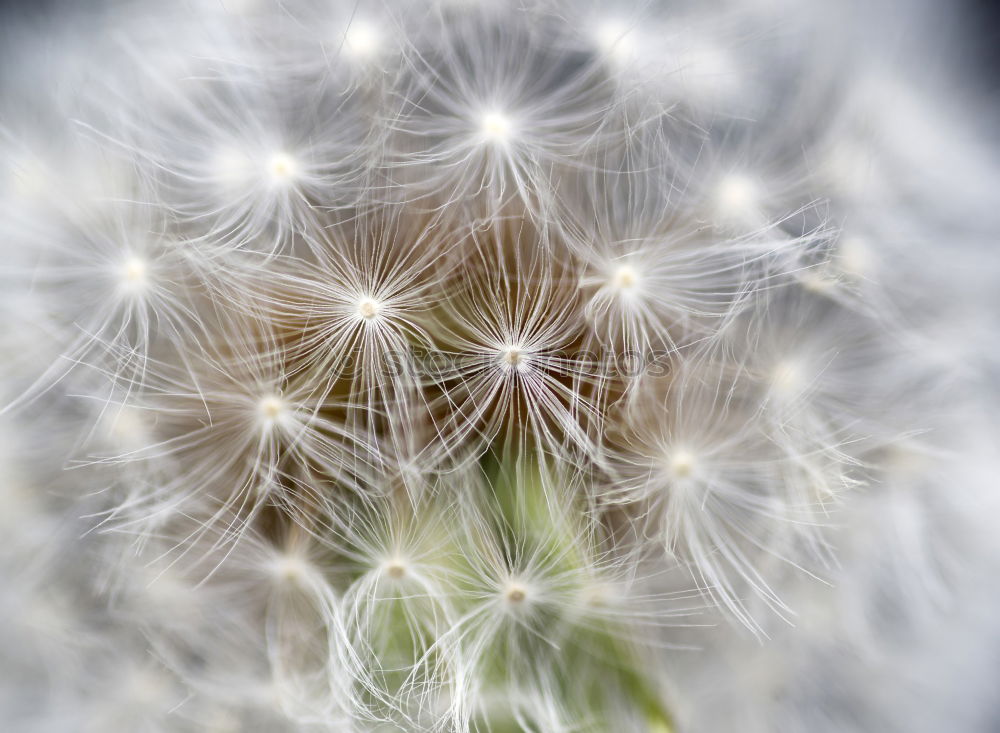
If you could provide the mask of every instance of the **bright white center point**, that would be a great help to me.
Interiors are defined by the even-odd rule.
[[[381,309],[381,306],[379,302],[370,298],[363,298],[358,304],[357,313],[362,319],[371,320],[378,316]]]
[[[387,561],[383,566],[383,571],[388,578],[395,580],[399,580],[405,577],[407,571],[405,562],[397,558]]]
[[[108,438],[122,446],[133,448],[138,447],[148,440],[150,427],[143,412],[140,408],[123,405],[113,413],[105,416],[105,425]]]
[[[527,356],[521,347],[517,346],[511,346],[501,352],[501,358],[502,364],[505,368],[512,369],[523,370],[527,365]]]
[[[503,143],[507,141],[511,134],[511,123],[508,117],[498,112],[489,112],[482,117],[480,127],[481,134],[486,141],[497,143]]]
[[[630,265],[622,265],[615,270],[611,280],[613,287],[620,291],[626,291],[633,290],[638,283],[639,277],[634,267]]]
[[[377,53],[381,45],[381,38],[376,28],[367,22],[358,21],[351,24],[346,33],[343,46],[345,52],[350,56],[357,59],[369,59]]]
[[[282,152],[273,154],[268,162],[267,169],[273,183],[285,183],[295,178],[297,174],[297,168],[296,161],[289,154]]]
[[[800,365],[796,362],[792,360],[786,360],[779,363],[775,368],[772,379],[772,388],[780,395],[790,395],[801,391],[804,381],[803,371]]]
[[[594,29],[594,38],[601,51],[618,61],[627,61],[635,52],[635,38],[626,25],[617,21],[608,21],[601,24]]]
[[[258,404],[258,412],[265,426],[269,426],[282,418],[286,411],[287,407],[285,403],[280,397],[273,395],[263,397]]]
[[[693,473],[695,469],[695,461],[694,457],[689,451],[683,450],[677,450],[670,455],[668,463],[670,472],[673,477],[677,479],[682,479],[690,477]]]
[[[141,286],[146,282],[148,270],[147,265],[142,259],[135,257],[131,257],[125,263],[122,269],[122,276],[126,285],[133,288]]]
[[[723,178],[719,183],[716,193],[716,205],[720,214],[726,218],[739,220],[753,217],[760,208],[760,190],[755,181],[745,175],[737,173],[732,173]]]
[[[527,598],[527,590],[523,585],[513,582],[508,584],[504,590],[504,598],[507,603],[512,606],[517,606],[523,603]]]
[[[581,593],[582,600],[587,604],[593,606],[602,606],[613,597],[613,589],[606,583],[595,582],[589,584],[584,587]]]
[[[311,570],[309,562],[304,558],[295,554],[285,554],[275,559],[271,568],[275,579],[280,582],[293,582],[300,581],[308,576]]]
[[[861,237],[849,236],[841,239],[838,245],[837,254],[837,261],[842,271],[849,276],[861,279],[871,276],[876,264],[874,255],[869,245]]]

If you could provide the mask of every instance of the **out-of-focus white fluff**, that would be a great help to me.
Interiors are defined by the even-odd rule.
[[[998,359],[997,143],[983,132],[997,113],[968,90],[959,67],[943,62],[960,32],[942,10],[919,2],[709,2],[191,0],[181,4],[110,2],[7,15],[0,31],[0,521],[0,728],[21,731],[992,731],[1000,721],[998,603]]]

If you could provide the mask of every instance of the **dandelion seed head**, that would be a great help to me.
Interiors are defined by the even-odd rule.
[[[382,47],[382,38],[377,28],[369,22],[361,20],[354,20],[348,29],[344,37],[343,49],[348,56],[354,59],[363,61],[372,59],[379,53]]]
[[[774,394],[780,397],[791,397],[801,392],[806,382],[805,370],[801,362],[793,357],[779,361],[773,370],[771,380],[771,387]]]
[[[272,579],[279,584],[294,584],[303,582],[315,572],[311,563],[299,553],[289,552],[283,552],[273,558],[269,564],[269,569]]]
[[[616,63],[625,63],[634,59],[638,51],[637,41],[634,31],[626,24],[616,19],[608,19],[594,25],[592,35],[599,49]]]
[[[580,592],[580,599],[583,604],[592,607],[606,607],[612,605],[621,598],[622,590],[616,584],[595,579],[585,583]]]
[[[111,410],[104,416],[103,423],[106,436],[113,443],[127,449],[135,449],[149,441],[151,427],[149,418],[142,409],[129,405],[122,405]]]
[[[149,268],[147,262],[143,259],[137,256],[129,256],[121,267],[120,274],[122,288],[129,292],[138,292],[144,289],[148,285],[149,279]]]
[[[358,302],[357,311],[358,316],[363,320],[367,321],[371,321],[375,319],[380,315],[383,306],[378,300],[369,297],[365,297]]]
[[[624,264],[616,268],[611,277],[611,285],[620,295],[633,295],[637,292],[640,282],[640,278],[635,266]]]
[[[681,480],[690,478],[695,473],[697,466],[697,462],[694,454],[685,449],[677,449],[670,452],[667,461],[667,467],[669,475],[675,479]]]
[[[271,183],[275,185],[286,185],[296,179],[299,173],[299,167],[297,162],[290,154],[283,152],[276,152],[268,160],[266,169]]]
[[[392,580],[402,580],[407,574],[407,565],[406,561],[398,557],[394,557],[385,561],[382,566],[382,571],[386,576]]]
[[[489,111],[481,117],[479,129],[483,141],[498,145],[504,145],[508,143],[513,133],[513,128],[511,120],[508,116],[498,111]]]
[[[501,365],[508,370],[513,369],[519,371],[525,371],[529,366],[528,355],[521,345],[510,345],[503,348],[500,353],[500,357]]]
[[[270,394],[261,398],[258,403],[257,408],[259,418],[262,428],[266,430],[279,423],[287,416],[288,411],[288,407],[285,401],[277,395]]]
[[[97,26],[58,14],[66,29],[6,48],[0,97],[15,101],[0,130],[0,228],[5,392],[17,398],[1,411],[0,470],[11,567],[31,567],[0,588],[0,606],[43,636],[86,637],[51,657],[45,644],[10,642],[15,675],[54,684],[46,699],[81,702],[95,729],[153,729],[168,710],[185,722],[280,729],[460,731],[501,729],[667,731],[675,689],[682,719],[727,731],[713,716],[751,709],[736,695],[701,694],[747,647],[714,616],[726,613],[782,656],[833,658],[792,635],[836,624],[830,646],[850,650],[886,635],[855,628],[922,609],[917,584],[891,566],[915,558],[945,578],[964,542],[938,553],[935,520],[981,471],[995,437],[987,383],[996,363],[987,298],[963,292],[989,289],[995,159],[943,115],[957,107],[938,73],[890,80],[909,65],[909,40],[886,51],[870,14],[778,0],[737,3],[595,3],[469,0],[361,5],[352,1],[197,0],[190,8],[103,13]],[[77,674],[109,667],[107,696],[78,695]],[[114,598],[113,619],[76,611]],[[805,672],[787,700],[816,697]],[[763,704],[782,721],[809,706]],[[59,729],[78,712],[57,704],[55,725]],[[707,653],[665,657],[692,641]],[[17,104],[35,86],[53,93]],[[804,620],[787,629],[764,616]]]
[[[511,581],[506,584],[502,590],[502,597],[507,607],[512,609],[517,608],[523,605],[528,601],[529,591],[526,586],[516,581]]]
[[[715,193],[715,207],[720,216],[729,221],[745,221],[753,218],[760,209],[762,194],[759,184],[751,177],[742,173],[734,172],[726,175],[718,182]]]

